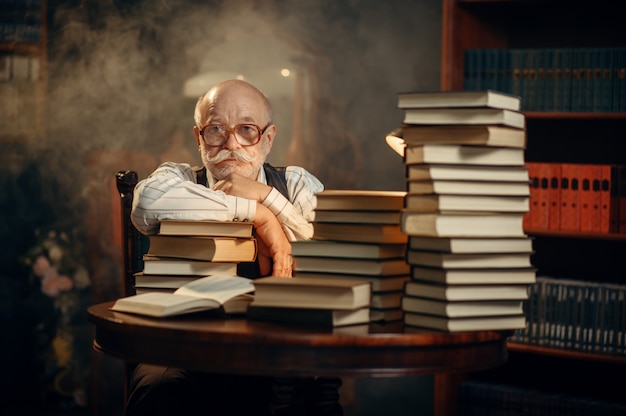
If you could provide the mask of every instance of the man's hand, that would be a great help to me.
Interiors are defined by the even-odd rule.
[[[266,207],[260,203],[257,203],[256,215],[254,221],[254,225],[257,233],[259,250],[258,257],[259,268],[262,276],[272,274],[273,276],[288,277],[292,277],[292,266],[291,245],[284,232],[276,216]]]
[[[245,177],[235,173],[231,173],[225,178],[216,183],[213,188],[215,190],[221,190],[227,194],[252,200],[262,203],[271,190],[271,186],[262,183]]]

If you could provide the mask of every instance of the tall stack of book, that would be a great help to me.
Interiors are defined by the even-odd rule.
[[[257,243],[252,234],[253,224],[245,222],[192,221],[166,220],[161,222],[158,234],[149,236],[149,249],[143,260],[144,265],[143,270],[135,275],[135,288],[137,294],[152,292],[173,292],[184,285],[205,276],[216,275],[237,276],[237,264],[244,262],[253,262],[257,257]]]
[[[316,216],[314,222],[314,236],[312,240],[292,242],[292,251],[295,262],[295,279],[319,279],[365,281],[371,284],[372,294],[370,308],[370,320],[374,322],[387,321],[397,321],[402,319],[401,301],[405,282],[409,280],[409,267],[405,260],[407,236],[400,230],[400,218],[406,192],[402,191],[368,190],[325,190],[317,195]]]
[[[527,324],[522,302],[528,298],[529,286],[535,282],[535,271],[531,263],[532,241],[523,230],[523,218],[529,207],[530,188],[528,172],[524,162],[525,136],[525,119],[520,110],[521,98],[495,91],[461,92],[399,93],[398,107],[405,111],[401,137],[387,137],[388,143],[404,156],[407,193],[400,223],[402,231],[408,235],[406,260],[411,269],[411,280],[405,285],[402,303],[405,325],[449,331],[519,329]]]

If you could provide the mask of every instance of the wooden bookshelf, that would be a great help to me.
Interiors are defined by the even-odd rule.
[[[47,0],[26,1],[22,0],[0,5],[0,62],[0,115],[0,142],[23,142],[40,139],[45,136],[47,127],[47,90],[48,86],[47,63]]]
[[[626,47],[626,35],[615,3],[608,1],[551,0],[442,0],[441,91],[464,90],[464,53],[468,49]],[[537,162],[616,164],[626,165],[625,112],[533,112],[525,112],[527,123],[527,140],[526,161]],[[600,396],[611,390],[603,380],[607,379],[606,371],[623,372],[626,367],[626,355],[592,353],[509,342],[509,363],[484,377],[495,383],[516,383],[516,380],[536,380],[545,376],[559,385],[559,392],[570,391],[581,395],[587,390],[590,394]],[[534,261],[540,275],[589,281],[626,284],[626,264],[623,260],[626,249],[626,235],[536,230],[526,230],[536,240]],[[626,403],[625,398],[607,395],[606,399]],[[563,373],[546,373],[552,364]],[[550,386],[535,382],[549,393]],[[480,379],[482,375],[476,374],[471,376]],[[565,368],[577,369],[568,372]]]

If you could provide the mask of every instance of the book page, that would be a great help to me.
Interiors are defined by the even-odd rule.
[[[252,280],[243,277],[222,275],[212,275],[196,280],[181,287],[174,292],[177,295],[184,295],[202,298],[214,299],[222,304],[229,299],[238,295],[254,291],[254,285]]]

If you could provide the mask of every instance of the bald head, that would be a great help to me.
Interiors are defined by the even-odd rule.
[[[211,113],[216,107],[231,106],[245,107],[252,113],[257,113],[254,118],[248,121],[253,121],[262,126],[269,124],[272,119],[272,109],[269,101],[263,92],[251,84],[245,81],[237,79],[231,79],[222,81],[215,85],[199,98],[196,105],[194,116],[196,126],[201,127],[207,124],[211,117]],[[260,116],[264,120],[258,120]]]

